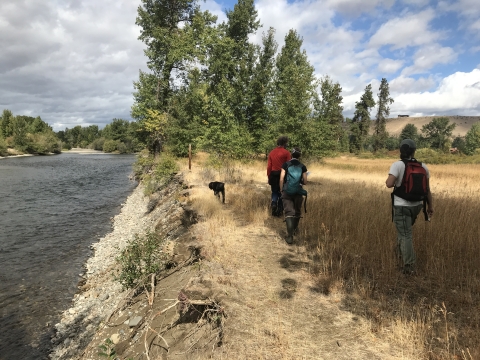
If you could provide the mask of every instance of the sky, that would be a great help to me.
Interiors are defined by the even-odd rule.
[[[294,28],[303,39],[303,47],[318,77],[328,76],[342,86],[344,116],[352,117],[355,105],[368,84],[372,84],[375,99],[382,78],[387,78],[394,103],[390,106],[392,118],[404,113],[411,116],[448,115],[480,116],[480,1],[474,0],[256,0],[255,4],[262,27],[250,38],[253,43],[261,44],[262,35],[272,26],[276,31],[276,38],[280,50],[284,43],[285,34]],[[133,81],[138,79],[139,70],[147,71],[144,44],[138,40],[140,28],[134,24],[140,0],[0,0],[0,110],[9,109],[16,115],[39,116],[57,131],[76,126],[98,125],[101,129],[114,118],[131,120],[130,111],[133,101]],[[208,0],[199,2],[201,8],[218,16],[217,24],[226,20],[225,11],[234,7],[236,0]]]

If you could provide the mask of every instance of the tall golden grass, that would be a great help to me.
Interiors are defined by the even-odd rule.
[[[388,327],[397,341],[415,342],[424,359],[480,359],[480,176],[480,165],[429,165],[435,212],[431,222],[425,222],[421,213],[414,227],[414,245],[417,256],[418,275],[406,276],[401,273],[393,251],[396,237],[395,227],[391,220],[391,206],[389,193],[384,184],[392,159],[369,160],[346,157],[325,160],[322,164],[306,164],[311,173],[309,177],[307,211],[300,223],[300,232],[295,245],[305,247],[309,256],[311,274],[316,284],[314,291],[324,294],[339,290],[345,293],[343,304],[345,309],[370,319],[372,333]],[[227,201],[239,217],[247,221],[268,224],[269,189],[266,185],[265,163],[260,161],[247,164],[230,164],[225,168],[204,167],[201,181],[223,181],[227,183]],[[416,336],[404,339],[406,327]],[[284,229],[275,229],[283,235]]]

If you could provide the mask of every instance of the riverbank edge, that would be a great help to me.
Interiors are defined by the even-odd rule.
[[[52,349],[49,355],[50,359],[58,360],[78,358],[91,341],[96,332],[114,310],[127,293],[114,278],[116,271],[116,258],[121,251],[136,234],[141,235],[154,230],[160,219],[168,220],[173,208],[180,208],[185,205],[177,200],[176,196],[182,188],[183,180],[179,173],[166,187],[152,198],[145,197],[143,184],[139,184],[123,203],[119,214],[112,218],[112,231],[90,246],[94,252],[84,265],[85,272],[83,276],[84,280],[79,287],[79,291],[72,300],[72,306],[63,312],[60,321],[54,325],[55,333],[51,340],[52,344]],[[153,210],[149,211],[152,207],[153,202]]]

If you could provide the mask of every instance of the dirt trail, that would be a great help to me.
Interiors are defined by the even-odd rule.
[[[213,351],[212,358],[233,359],[407,359],[406,351],[397,346],[392,346],[387,340],[388,333],[373,335],[369,322],[349,312],[341,310],[342,293],[334,293],[327,296],[320,293],[313,282],[309,272],[310,263],[303,247],[287,245],[283,238],[286,231],[283,219],[268,217],[264,224],[249,223],[235,214],[235,209],[227,202],[223,210],[229,213],[234,223],[234,232],[231,225],[226,230],[217,229],[217,235],[210,239],[216,251],[216,258],[223,266],[225,275],[220,280],[227,295],[224,304],[228,318],[225,323],[223,346]],[[196,182],[194,188],[204,191],[201,182]],[[261,190],[264,185],[247,185]]]

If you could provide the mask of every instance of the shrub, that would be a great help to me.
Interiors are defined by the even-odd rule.
[[[150,172],[154,165],[155,159],[153,155],[149,153],[150,152],[146,149],[142,151],[141,151],[137,158],[137,160],[133,165],[133,169],[135,177],[138,180],[142,180],[145,175]]]
[[[129,241],[127,245],[121,252],[117,258],[117,262],[120,266],[120,272],[116,279],[126,289],[132,288],[138,285],[148,285],[148,275],[157,272],[164,267],[166,256],[161,248],[164,241],[157,233],[148,233],[142,237],[136,234],[134,239]]]
[[[170,181],[173,176],[178,170],[178,166],[175,158],[171,155],[166,153],[162,153],[160,158],[153,168],[152,176],[144,177],[145,187],[145,195],[150,195],[163,188]]]
[[[114,140],[105,140],[104,144],[103,145],[103,151],[107,153],[109,153],[113,152],[117,150],[117,142]]]
[[[0,156],[7,156],[8,154],[7,147],[6,143],[4,139],[0,137]]]
[[[117,141],[116,146],[117,151],[121,154],[124,154],[128,152],[127,150],[127,146],[122,142],[121,141]]]
[[[92,149],[100,151],[103,151],[103,147],[105,142],[105,138],[101,137],[102,138],[95,139],[90,146],[91,146]]]

